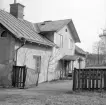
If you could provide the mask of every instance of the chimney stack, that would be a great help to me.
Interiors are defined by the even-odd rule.
[[[17,18],[19,18],[23,19],[24,16],[23,11],[24,13],[24,8],[25,6],[21,4],[16,2],[16,0],[14,0],[14,4],[10,4],[10,14],[11,14]]]
[[[16,0],[14,0],[14,4],[16,4]]]

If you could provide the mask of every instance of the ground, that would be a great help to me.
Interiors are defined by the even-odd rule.
[[[60,80],[62,81],[58,81],[52,82],[39,84],[39,86],[37,87],[34,86],[26,89],[16,89],[12,88],[10,89],[6,89],[0,88],[0,105],[106,105],[106,93],[104,92],[100,93],[94,92],[73,92],[72,89],[72,80]]]

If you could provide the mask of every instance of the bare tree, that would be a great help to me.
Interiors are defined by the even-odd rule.
[[[56,48],[54,53],[50,53],[52,54],[50,55],[48,61],[47,72],[46,81],[48,81],[48,74],[51,70],[52,71],[56,72],[54,69],[55,64],[58,62],[58,57],[62,54],[60,52],[60,48]]]
[[[92,50],[93,53],[98,54],[99,46],[98,41],[97,41],[93,43]]]
[[[102,40],[98,40],[100,41],[94,42],[93,47],[93,53],[98,54],[106,54],[106,45],[104,41]]]
[[[96,54],[97,58],[98,64],[100,64],[101,58],[103,61],[103,58],[100,57],[103,56],[105,57],[106,53],[106,44],[102,39],[98,41],[93,44],[93,53]]]

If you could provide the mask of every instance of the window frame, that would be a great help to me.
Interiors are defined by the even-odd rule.
[[[60,35],[60,47],[63,48],[63,35],[58,34]]]
[[[37,55],[35,55],[33,56],[34,60],[38,61],[36,63],[35,70],[37,73],[41,73],[41,56]]]
[[[69,49],[73,49],[73,43],[74,43],[72,39],[70,37],[69,39],[69,44],[68,42],[69,46],[68,44],[69,48]]]

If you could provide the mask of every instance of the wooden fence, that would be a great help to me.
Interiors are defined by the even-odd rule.
[[[74,92],[76,90],[98,90],[103,91],[101,90],[106,90],[106,68],[93,68],[81,69],[77,69],[75,68],[73,72],[73,88]]]
[[[24,88],[25,86],[26,75],[27,71],[26,66],[13,66],[13,70],[12,79],[12,86],[15,87],[20,88]]]

